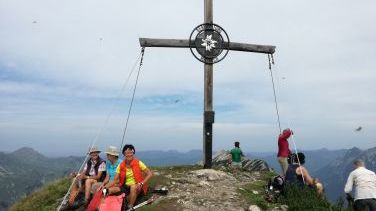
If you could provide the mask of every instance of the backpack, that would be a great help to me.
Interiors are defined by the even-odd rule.
[[[278,175],[271,178],[270,178],[268,183],[265,187],[265,200],[269,202],[275,202],[279,197],[282,193],[285,185],[285,178],[282,176]]]

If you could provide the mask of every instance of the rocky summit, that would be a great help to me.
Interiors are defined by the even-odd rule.
[[[270,171],[272,170],[266,162],[262,160],[258,159],[250,159],[246,157],[242,157],[241,164],[242,162],[242,170],[251,172],[256,171]],[[216,167],[227,167],[229,164],[229,158],[231,157],[230,152],[225,150],[221,150],[214,154],[212,161],[213,166]],[[202,162],[199,163],[202,164]]]
[[[250,202],[249,198],[245,197],[244,192],[249,191],[254,195],[258,195],[261,199],[263,193],[262,189],[246,190],[250,184],[261,183],[265,183],[265,175],[269,175],[270,169],[267,163],[261,160],[251,160],[245,157],[242,158],[242,169],[235,171],[229,167],[229,151],[222,150],[216,153],[213,157],[212,162],[214,169],[201,169],[203,166],[197,166],[195,170],[183,168],[179,170],[175,168],[160,169],[155,172],[156,175],[164,177],[168,179],[166,185],[170,189],[169,194],[159,199],[159,205],[155,205],[154,210],[163,210],[168,208],[168,210],[187,210],[204,211],[211,210],[222,211],[237,210],[241,211],[246,210],[261,210],[257,205]],[[269,210],[285,210],[287,207],[277,206]]]
[[[258,182],[262,182],[262,173],[255,171],[254,172],[240,171],[235,174],[221,170],[209,169],[204,169],[176,171],[171,173],[172,168],[169,170],[158,170],[155,174],[160,175],[164,174],[169,180],[167,186],[170,190],[168,195],[161,197],[157,203],[160,203],[152,210],[164,210],[166,207],[169,210],[181,210],[204,211],[210,210],[223,211],[236,210],[240,211],[249,210],[256,210],[257,205],[253,204],[242,194],[242,190],[245,191],[244,187],[250,184]],[[253,190],[253,194],[259,195],[262,197],[263,192],[259,190]],[[282,210],[277,207],[273,210]]]
[[[178,211],[182,210],[203,211],[213,210],[220,211],[227,211],[232,210],[236,211],[253,210],[262,210],[258,206],[249,199],[245,193],[249,193],[263,199],[263,190],[265,183],[265,178],[272,174],[267,163],[261,160],[251,160],[245,157],[242,158],[242,168],[235,170],[229,167],[229,157],[230,155],[228,151],[223,150],[216,153],[213,157],[213,169],[202,169],[202,165],[186,166],[162,167],[153,169],[154,175],[150,183],[150,187],[153,190],[167,189],[169,194],[161,195],[152,205],[146,206],[141,210],[161,210]],[[276,205],[267,210],[285,210],[285,207]],[[147,195],[142,201],[146,200],[152,196]],[[258,186],[249,186],[256,183],[262,184]]]

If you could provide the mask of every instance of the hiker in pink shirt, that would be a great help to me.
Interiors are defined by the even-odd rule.
[[[278,142],[278,153],[277,158],[278,156],[278,162],[280,163],[282,171],[282,174],[280,175],[285,175],[288,167],[288,157],[291,152],[289,148],[289,144],[287,139],[293,134],[293,132],[290,128],[286,128],[288,129],[283,130],[282,134],[279,135]]]

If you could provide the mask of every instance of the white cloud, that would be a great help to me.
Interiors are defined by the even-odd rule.
[[[123,95],[119,93],[124,82],[131,71],[140,52],[138,37],[175,38],[188,38],[192,29],[203,21],[203,1],[139,1],[133,2],[115,1],[109,2],[95,1],[53,1],[37,0],[29,2],[0,0],[0,93],[1,133],[3,139],[15,144],[0,142],[1,148],[13,149],[32,140],[41,147],[45,140],[63,141],[74,146],[87,147],[79,140],[89,140],[111,108],[111,104],[115,103],[114,116],[126,114],[137,69],[137,65]],[[214,21],[226,29],[232,41],[276,45],[274,73],[283,127],[293,126],[297,135],[299,148],[330,148],[358,146],[373,147],[375,138],[375,80],[376,30],[371,27],[376,16],[373,10],[376,4],[373,0],[358,2],[346,0],[304,2],[299,0],[254,2],[244,0],[234,1],[214,1]],[[188,49],[147,48],[135,100],[135,117],[129,126],[133,128],[132,137],[141,148],[156,149],[174,148],[179,149],[202,148],[201,125],[203,98],[203,64],[194,59]],[[229,142],[238,137],[250,151],[266,151],[275,149],[272,139],[276,137],[277,127],[273,96],[266,55],[239,52],[230,52],[227,58],[214,66],[214,107],[216,114],[214,149],[225,148]],[[354,134],[352,129],[360,125],[366,129],[361,133]],[[122,126],[121,122],[112,120],[111,127],[118,128]],[[115,139],[114,128],[107,132],[111,139]]]

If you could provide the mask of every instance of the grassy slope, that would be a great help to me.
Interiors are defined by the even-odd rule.
[[[68,178],[64,178],[64,179],[52,182],[45,186],[40,190],[33,193],[18,202],[9,208],[9,211],[37,211],[35,210],[42,211],[46,211],[55,210],[58,206],[58,199],[62,198],[66,192],[70,185],[70,181]]]
[[[269,172],[261,173],[260,179],[243,187],[239,191],[250,204],[256,204],[264,210],[285,204],[289,206],[289,210],[307,210],[308,207],[315,210],[331,210],[336,211],[345,210],[340,206],[334,207],[325,199],[318,197],[313,193],[308,191],[302,192],[303,191],[293,192],[286,198],[282,198],[276,203],[269,203],[264,200],[264,188],[268,180],[274,174]],[[66,178],[61,180],[50,183],[39,191],[35,192],[12,206],[9,210],[14,211],[20,210],[25,211],[46,210],[56,210],[59,201],[64,195],[70,184],[70,180]],[[154,168],[157,172],[164,171],[163,175],[156,175],[152,178],[149,184],[150,188],[157,186],[155,185],[168,186],[170,181],[165,175],[177,173],[181,171],[187,171],[199,169],[201,168],[198,166],[178,166],[174,167],[166,167]],[[177,211],[181,209],[176,201],[172,200],[164,200],[141,208],[140,211],[163,210]],[[151,193],[140,200],[143,201],[150,197]],[[259,194],[254,194],[256,190]]]

